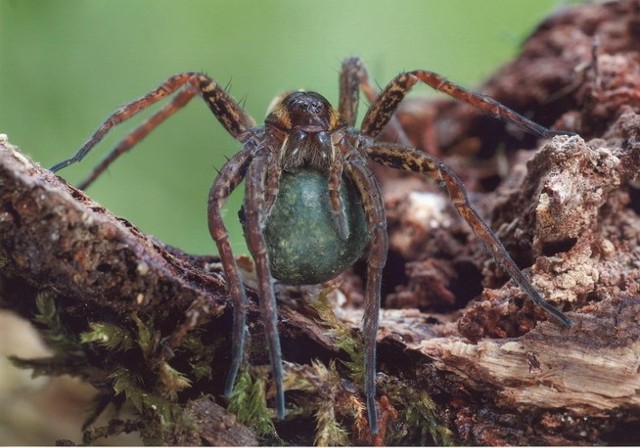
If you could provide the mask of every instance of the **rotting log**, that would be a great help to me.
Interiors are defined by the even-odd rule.
[[[462,176],[477,206],[542,295],[567,312],[576,325],[562,330],[535,308],[495,265],[440,192],[418,177],[379,169],[389,217],[390,255],[384,281],[384,301],[378,348],[378,390],[387,443],[529,444],[639,444],[640,404],[640,196],[638,186],[640,164],[640,52],[637,45],[640,1],[592,3],[561,11],[543,22],[524,44],[521,55],[494,75],[480,90],[546,125],[573,131],[581,135],[537,142],[457,102],[410,99],[398,114],[415,144],[442,155]],[[45,373],[78,375],[95,385],[106,403],[134,407],[140,417],[134,426],[150,443],[257,444],[249,431],[217,408],[229,358],[230,304],[217,258],[191,256],[154,240],[19,153],[5,139],[0,144],[0,306],[31,320],[58,351],[58,359],[29,365]],[[282,341],[288,381],[289,418],[276,424],[277,436],[262,427],[263,442],[323,442],[382,443],[367,437],[356,375],[345,361],[355,361],[347,345],[360,326],[361,264],[344,274],[331,292],[320,287],[279,287]],[[254,301],[250,308],[250,365],[267,364]],[[99,343],[96,324],[121,333],[135,340],[110,349]],[[348,328],[328,315],[325,299],[337,299],[336,313]],[[251,264],[243,260],[245,279],[251,285]],[[332,414],[347,432],[343,434],[327,420]],[[256,385],[263,369],[250,369]],[[143,401],[143,391],[156,401]]]

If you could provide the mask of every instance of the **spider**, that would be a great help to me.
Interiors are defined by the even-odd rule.
[[[497,262],[532,300],[564,326],[571,326],[571,320],[543,299],[520,270],[492,231],[471,206],[460,178],[447,166],[429,154],[404,144],[375,141],[387,124],[399,127],[393,115],[399,104],[414,85],[421,82],[494,116],[511,122],[540,137],[550,137],[565,132],[548,130],[492,99],[465,89],[430,71],[418,70],[400,73],[378,94],[371,84],[364,63],[355,56],[343,61],[339,78],[340,92],[337,110],[319,93],[307,91],[290,92],[277,97],[263,124],[259,126],[220,85],[203,73],[187,72],[172,76],[154,90],[122,106],[109,116],[76,154],[51,168],[54,172],[81,160],[103,137],[110,129],[164,98],[174,94],[173,99],[123,139],[111,151],[78,187],[85,189],[118,157],[132,148],[165,120],[185,106],[195,95],[200,95],[227,132],[242,144],[242,148],[220,170],[210,190],[208,208],[209,229],[218,249],[233,306],[232,357],[225,387],[226,396],[232,393],[245,349],[247,295],[239,274],[221,214],[222,208],[230,193],[245,180],[244,214],[245,238],[255,263],[258,284],[257,291],[276,391],[275,404],[277,417],[283,420],[285,413],[282,358],[277,323],[276,301],[270,264],[270,249],[266,243],[263,231],[277,198],[283,175],[307,169],[320,173],[327,184],[331,214],[337,233],[346,241],[350,233],[340,189],[346,181],[352,185],[361,201],[369,236],[363,319],[364,363],[364,390],[371,433],[378,433],[376,402],[376,338],[381,297],[381,280],[388,247],[385,209],[379,186],[369,167],[372,162],[433,177],[445,186],[455,207],[488,248]],[[359,130],[355,127],[361,89],[370,103]]]

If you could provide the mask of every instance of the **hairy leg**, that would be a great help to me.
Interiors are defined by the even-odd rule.
[[[346,211],[340,194],[340,190],[342,183],[344,163],[343,156],[337,147],[333,146],[333,160],[329,168],[328,188],[332,212],[333,212],[334,220],[341,238],[346,241],[349,237],[350,233]]]
[[[85,179],[78,184],[78,188],[84,190],[90,186],[115,160],[123,154],[127,152],[146,137],[150,133],[168,118],[181,109],[195,96],[196,92],[190,89],[180,91],[172,101],[139,126],[120,141],[91,172]]]
[[[201,95],[218,120],[235,139],[244,142],[247,137],[247,131],[255,125],[255,121],[215,81],[203,73],[185,72],[171,77],[154,90],[120,107],[108,117],[83,145],[78,152],[71,157],[53,166],[51,170],[55,172],[67,166],[82,160],[90,151],[113,127],[127,120],[161,100],[180,90],[191,90]],[[144,132],[140,133],[141,138],[145,136],[164,120],[159,120]],[[134,140],[127,143],[130,148],[140,140]],[[177,95],[183,100],[190,95],[181,93]],[[187,100],[180,107],[186,106]],[[176,112],[172,111],[170,115]]]
[[[245,289],[241,281],[236,263],[232,253],[227,231],[222,218],[222,208],[231,192],[241,183],[251,159],[252,155],[249,149],[238,153],[225,164],[214,182],[209,194],[208,213],[209,230],[211,235],[216,243],[218,249],[233,305],[232,360],[225,387],[225,395],[231,395],[244,352],[246,325],[246,313],[247,299]]]
[[[570,326],[572,322],[561,312],[544,300],[517,266],[502,244],[491,230],[470,205],[463,183],[453,171],[441,162],[426,153],[402,145],[382,144],[375,144],[365,149],[371,159],[378,163],[407,171],[422,173],[439,180],[443,181],[456,208],[460,214],[469,224],[473,230],[482,240],[498,263],[533,301],[544,309],[560,323],[564,326]]]
[[[366,67],[363,61],[357,57],[350,57],[343,61],[339,82],[340,82],[339,113],[348,126],[353,127],[355,124],[359,103],[359,91],[362,91],[370,104],[375,104],[378,95],[377,91],[370,82]],[[392,115],[388,121],[388,123],[398,143],[409,145],[410,141],[403,129],[397,117]]]
[[[269,263],[269,258],[266,243],[262,232],[265,216],[265,187],[270,155],[274,152],[263,146],[257,152],[248,170],[245,182],[245,196],[244,209],[246,222],[245,229],[247,244],[254,260],[258,279],[259,302],[271,364],[273,380],[276,387],[276,412],[279,419],[284,418],[285,412],[282,357],[277,326],[277,317],[276,300]]]
[[[465,102],[499,119],[509,121],[529,132],[541,137],[548,137],[560,134],[569,134],[565,132],[549,130],[512,110],[500,103],[488,97],[461,87],[447,80],[443,77],[433,72],[422,70],[417,70],[400,74],[390,82],[380,94],[370,108],[363,120],[361,128],[362,133],[375,138],[392,118],[399,104],[414,85],[419,82],[423,82],[433,88],[461,101]]]
[[[381,296],[381,289],[382,271],[386,262],[388,246],[388,241],[385,210],[381,192],[375,179],[368,167],[366,159],[354,150],[348,155],[346,169],[349,176],[358,190],[362,199],[369,232],[372,238],[367,261],[367,272],[365,292],[363,321],[364,357],[364,385],[369,421],[372,434],[376,434],[378,430],[378,424],[375,398],[376,390],[376,344]]]

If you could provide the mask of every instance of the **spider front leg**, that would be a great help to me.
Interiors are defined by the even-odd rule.
[[[544,300],[521,271],[493,232],[470,205],[463,183],[453,171],[441,162],[427,154],[411,148],[400,145],[384,144],[375,144],[365,148],[367,153],[375,162],[391,167],[425,174],[436,179],[443,181],[456,208],[460,214],[469,224],[475,233],[480,237],[491,253],[496,261],[511,277],[529,297],[533,302],[540,306],[551,315],[562,325],[568,327],[573,322],[561,312]]]
[[[251,160],[251,151],[247,149],[238,153],[227,162],[220,171],[210,190],[208,205],[208,222],[210,234],[216,243],[233,305],[232,358],[230,368],[225,386],[225,396],[231,396],[244,352],[246,325],[246,313],[247,299],[244,286],[241,281],[235,259],[232,253],[227,231],[221,215],[222,208],[228,197],[242,180]]]
[[[108,153],[76,187],[84,191],[119,157],[130,150],[150,133],[167,119],[181,109],[196,95],[195,91],[190,89],[183,90],[176,95],[171,102],[165,106],[127,135],[114,147]]]
[[[376,390],[376,338],[378,326],[381,292],[382,271],[386,262],[388,242],[386,216],[381,191],[365,160],[360,154],[353,150],[347,157],[346,170],[356,187],[362,199],[368,230],[371,236],[371,240],[367,262],[367,271],[364,302],[363,327],[364,351],[364,385],[370,428],[373,435],[378,433],[378,424],[375,398]]]
[[[364,62],[358,57],[349,57],[343,61],[339,79],[339,102],[338,111],[341,118],[347,126],[353,128],[356,122],[359,104],[360,92],[361,90],[369,102],[374,102],[378,96],[376,90],[370,82]],[[332,207],[338,226],[345,241],[349,236],[344,213],[344,208],[338,193],[342,177],[342,170],[343,162],[339,154],[333,154],[334,162],[330,169],[330,196]],[[388,123],[398,142],[410,145],[410,141],[396,117],[392,115]]]
[[[244,208],[246,241],[255,263],[258,284],[259,302],[271,364],[273,380],[276,387],[276,413],[279,419],[283,419],[285,414],[284,389],[283,383],[284,379],[280,342],[278,334],[276,300],[269,262],[267,246],[263,233],[266,215],[265,187],[269,170],[269,162],[273,153],[267,143],[257,150],[249,167],[246,178]]]
[[[365,64],[359,57],[351,57],[344,60],[343,62],[339,80],[340,85],[339,110],[341,116],[348,126],[353,127],[355,124],[359,103],[359,91],[362,90],[369,103],[373,104],[378,97],[378,93],[371,83],[368,74]],[[396,116],[391,115],[388,121],[390,127],[395,135],[396,141],[406,145],[410,145],[410,141]]]
[[[203,73],[191,72],[185,72],[171,77],[154,90],[122,106],[109,116],[73,156],[53,166],[51,170],[55,172],[65,167],[82,160],[91,150],[115,126],[131,118],[135,115],[174,93],[179,92],[172,102],[164,107],[121,141],[82,184],[85,188],[96,178],[118,157],[133,147],[169,117],[186,105],[194,95],[200,94],[223,127],[238,141],[245,142],[249,135],[248,131],[255,125],[255,121],[215,81]]]
[[[574,134],[567,132],[550,130],[530,120],[491,98],[466,89],[451,82],[436,73],[423,70],[416,70],[400,74],[388,84],[369,109],[362,122],[361,132],[370,137],[376,137],[392,118],[399,104],[411,88],[418,82],[422,82],[433,88],[461,101],[465,102],[499,119],[510,122],[535,135],[542,137],[549,137],[555,135],[561,135]]]

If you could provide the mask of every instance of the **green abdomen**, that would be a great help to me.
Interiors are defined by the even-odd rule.
[[[346,240],[341,238],[331,207],[328,188],[328,180],[326,176],[314,170],[303,170],[293,173],[283,173],[280,183],[278,196],[267,223],[264,233],[270,258],[270,265],[273,277],[287,284],[315,284],[330,280],[352,265],[362,254],[370,239],[366,226],[364,211],[357,190],[348,180],[343,180],[340,192],[346,213],[350,235]]]

